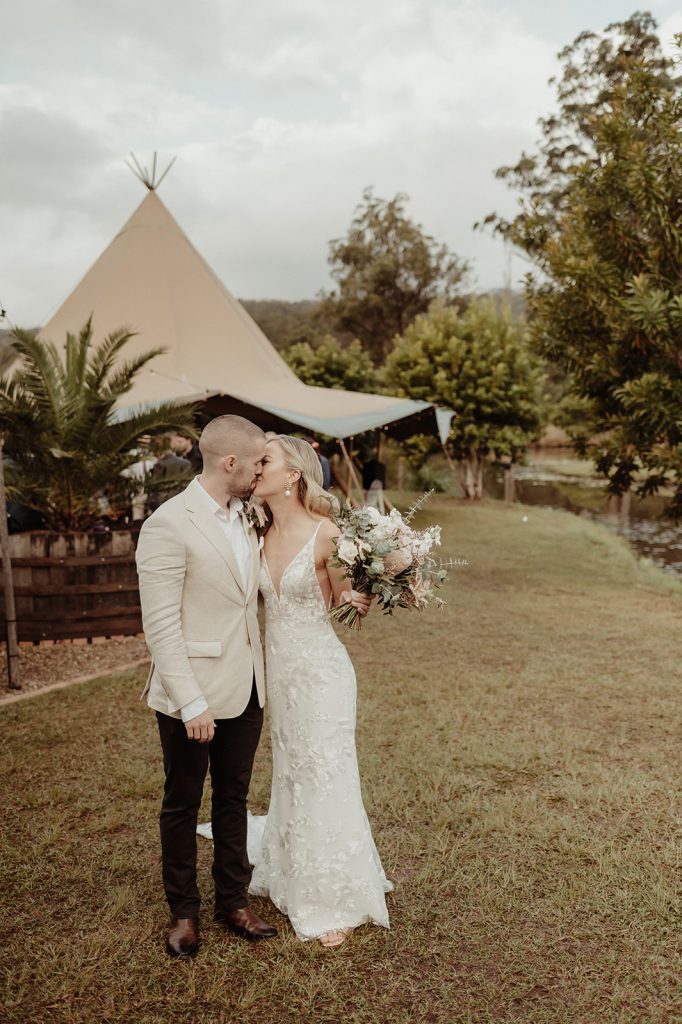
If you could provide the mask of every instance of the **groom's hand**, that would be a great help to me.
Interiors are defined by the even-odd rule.
[[[203,743],[210,742],[214,736],[215,730],[215,722],[209,710],[189,720],[185,724],[188,738]]]

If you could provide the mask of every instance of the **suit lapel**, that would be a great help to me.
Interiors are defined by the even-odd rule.
[[[246,593],[237,561],[232,547],[215,514],[203,509],[189,510],[191,520],[196,527],[211,543],[222,558],[230,571],[237,585],[242,593]]]

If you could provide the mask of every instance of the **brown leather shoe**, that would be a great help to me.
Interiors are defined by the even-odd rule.
[[[171,957],[195,957],[199,944],[199,925],[198,918],[172,918],[166,944],[166,950]]]
[[[231,932],[250,941],[258,941],[276,937],[278,933],[276,928],[268,924],[257,916],[249,906],[235,910],[216,912],[215,920],[226,927]]]

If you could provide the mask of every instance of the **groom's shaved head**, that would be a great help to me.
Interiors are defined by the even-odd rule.
[[[265,442],[264,432],[257,425],[242,417],[235,415],[223,415],[213,419],[205,426],[200,437],[199,446],[204,462],[210,465],[230,455],[240,458],[251,452],[256,444]]]

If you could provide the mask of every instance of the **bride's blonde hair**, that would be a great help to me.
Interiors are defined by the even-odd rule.
[[[276,435],[267,442],[277,441],[282,449],[288,471],[299,471],[298,488],[298,496],[306,511],[314,515],[333,518],[339,507],[336,498],[323,489],[323,477],[321,465],[313,447],[306,440],[288,435]]]

